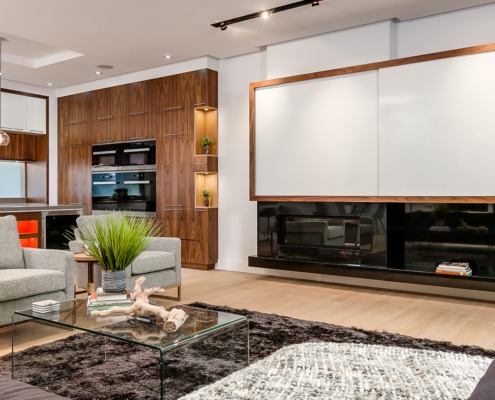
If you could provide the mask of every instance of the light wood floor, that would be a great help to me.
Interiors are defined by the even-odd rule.
[[[457,344],[476,345],[489,349],[495,349],[495,303],[376,289],[371,289],[234,272],[220,271],[202,271],[183,269],[182,278],[183,290],[182,303],[189,303],[197,301],[218,305],[226,305],[236,308],[243,308],[309,320],[326,322],[351,327],[405,334],[410,336],[449,341]],[[50,328],[32,323],[25,323],[18,327],[23,339],[22,348],[64,337]],[[0,355],[10,353],[11,337],[10,327],[0,328]]]

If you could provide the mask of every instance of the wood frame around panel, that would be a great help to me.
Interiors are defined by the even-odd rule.
[[[416,202],[443,203],[495,203],[495,196],[257,196],[255,192],[255,90],[259,88],[328,77],[381,69],[410,64],[455,57],[480,53],[495,51],[495,43],[482,45],[434,53],[391,60],[310,73],[250,83],[249,92],[249,111],[250,125],[249,129],[250,139],[249,155],[250,187],[250,200],[255,201],[303,201],[312,202],[319,201],[342,202],[405,202],[409,203]]]

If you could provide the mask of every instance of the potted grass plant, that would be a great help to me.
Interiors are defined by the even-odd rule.
[[[91,223],[80,229],[82,239],[89,255],[96,259],[102,268],[102,287],[105,292],[122,292],[126,290],[126,268],[137,258],[150,242],[153,236],[159,235],[160,225],[153,219],[129,216],[125,214],[114,213],[102,218],[97,218]]]

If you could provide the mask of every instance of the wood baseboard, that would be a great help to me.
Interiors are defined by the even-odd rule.
[[[215,268],[215,264],[198,264],[186,263],[182,263],[182,267],[184,268],[202,270],[211,270]]]

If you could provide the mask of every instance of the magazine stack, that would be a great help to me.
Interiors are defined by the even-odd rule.
[[[464,276],[472,276],[472,270],[467,262],[443,262],[437,266],[436,273],[439,274],[453,275]]]

